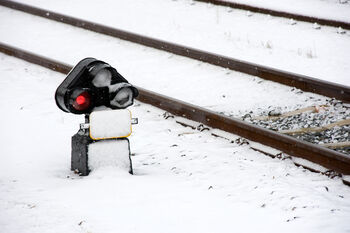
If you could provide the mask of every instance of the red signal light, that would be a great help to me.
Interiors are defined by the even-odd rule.
[[[76,103],[79,105],[83,105],[86,101],[87,100],[83,95],[79,95],[76,99]]]
[[[86,91],[85,91],[81,93],[74,99],[73,105],[74,109],[78,111],[82,111],[88,109],[90,106],[91,102],[91,98],[90,94]]]

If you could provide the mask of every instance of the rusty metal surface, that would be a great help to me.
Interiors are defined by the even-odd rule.
[[[243,137],[280,150],[287,154],[303,158],[321,165],[331,170],[344,174],[350,174],[350,156],[322,147],[298,140],[292,137],[280,134],[276,132],[253,125],[237,119],[227,117],[206,109],[152,92],[139,87],[138,88],[140,92],[138,99],[140,101],[158,107],[175,115],[199,122],[211,127],[223,130],[227,132],[236,134]],[[69,72],[72,66],[47,58],[1,43],[0,44],[0,51],[9,55],[17,57],[25,60],[65,74]]]
[[[187,57],[205,62],[233,70],[252,75],[268,80],[295,87],[307,92],[311,92],[338,99],[346,102],[350,102],[350,87],[313,78],[306,76],[283,71],[255,64],[199,50],[159,40],[129,32],[83,20],[37,8],[27,5],[6,0],[0,0],[0,5],[32,14],[53,20],[82,28],[122,39],[179,55]]]
[[[8,55],[16,57],[29,62],[35,64],[45,67],[58,72],[66,74],[72,69],[72,67],[66,64],[56,61],[52,59],[46,59],[42,57],[36,55],[27,51],[22,50],[8,45],[0,42],[0,52],[4,53]]]
[[[196,1],[214,4],[214,5],[218,5],[225,6],[237,9],[245,10],[254,12],[258,13],[267,14],[274,16],[287,18],[291,18],[296,20],[308,22],[313,23],[317,23],[321,25],[331,26],[336,27],[341,27],[345,29],[350,29],[350,23],[345,22],[341,21],[326,19],[303,15],[292,13],[281,11],[264,8],[252,6],[250,5],[232,2],[224,0],[194,0]]]

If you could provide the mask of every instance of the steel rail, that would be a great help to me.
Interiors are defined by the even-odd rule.
[[[248,139],[277,149],[287,154],[294,156],[303,158],[321,165],[326,168],[346,175],[350,175],[350,156],[325,148],[295,139],[295,138],[285,135],[233,118],[228,117],[200,107],[187,103],[138,87],[140,93],[138,99],[141,102],[152,105],[178,116],[202,123],[210,127],[215,128],[244,137]],[[47,58],[1,43],[0,44],[0,52],[7,54],[50,69],[66,74],[72,69],[72,66]]]
[[[187,57],[240,72],[259,77],[263,79],[269,80],[298,88],[304,91],[311,92],[338,99],[346,102],[350,102],[350,87],[317,79],[302,75],[279,70],[240,60],[223,56],[176,44],[148,37],[125,31],[76,18],[46,10],[15,2],[6,0],[0,0],[0,5],[21,11],[38,16],[64,23],[92,31],[143,45],[168,52]]]
[[[223,0],[196,0],[194,1],[209,3],[216,5],[224,6],[237,9],[250,11],[253,12],[265,14],[270,14],[268,15],[286,18],[291,18],[295,20],[308,22],[312,23],[316,23],[320,25],[324,25],[328,26],[339,27],[350,30],[350,23],[342,21],[327,19],[309,16],[293,13],[291,13],[283,11],[274,10],[266,8],[258,7],[250,5]]]

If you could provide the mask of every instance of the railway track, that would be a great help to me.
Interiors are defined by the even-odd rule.
[[[200,130],[204,130],[208,127],[221,130],[241,136],[242,138],[235,142],[240,144],[249,143],[245,139],[252,140],[252,148],[275,157],[286,158],[285,154],[308,160],[323,166],[327,170],[321,171],[297,161],[295,163],[316,171],[331,175],[350,175],[350,156],[333,150],[296,139],[290,136],[286,135],[251,124],[241,120],[225,116],[206,109],[152,92],[139,87],[140,94],[138,100],[144,103],[150,104],[166,111],[165,118],[175,115],[181,117],[179,121],[182,125],[191,127]],[[47,58],[1,43],[0,44],[0,52],[34,63],[61,73],[66,74],[71,70],[72,66]],[[284,153],[270,153],[253,144],[256,142],[274,148]],[[199,122],[194,126],[181,120],[183,117],[192,121]],[[212,135],[225,138],[230,140],[230,137],[213,132]],[[343,179],[344,184],[350,184],[347,179]]]
[[[350,29],[350,23],[346,22],[333,20],[314,17],[298,14],[275,10],[264,8],[253,6],[246,4],[237,3],[225,0],[196,0],[194,1],[209,3],[216,5],[224,6],[237,9],[245,10],[258,13],[267,14],[273,16],[281,17],[286,18],[313,23],[316,23],[320,25],[324,25],[328,26],[339,27],[346,29]]]
[[[339,101],[332,99],[331,98],[326,105],[309,107],[283,113],[277,110],[272,110],[264,115],[262,116],[256,116],[246,115],[242,118],[249,122],[280,133],[290,135],[296,138],[316,144],[324,147],[331,148],[342,153],[350,155],[350,105],[343,104]]]
[[[350,87],[329,82],[306,76],[283,71],[243,61],[236,59],[223,56],[180,45],[171,43],[125,31],[80,19],[27,5],[6,0],[0,0],[0,5],[25,12],[31,14],[71,25],[96,32],[132,42],[172,53],[215,65],[244,73],[290,86],[295,87],[304,91],[311,92],[338,99],[346,102],[350,102]]]

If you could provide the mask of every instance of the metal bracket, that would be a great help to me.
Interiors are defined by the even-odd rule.
[[[80,129],[89,129],[90,125],[89,123],[80,123]]]
[[[88,123],[80,123],[80,129],[83,129],[81,130],[85,129],[89,129],[90,128],[90,124]],[[131,121],[132,126],[133,125],[138,124],[138,118],[132,118]]]
[[[131,121],[132,126],[133,125],[138,124],[138,118],[132,118]]]

